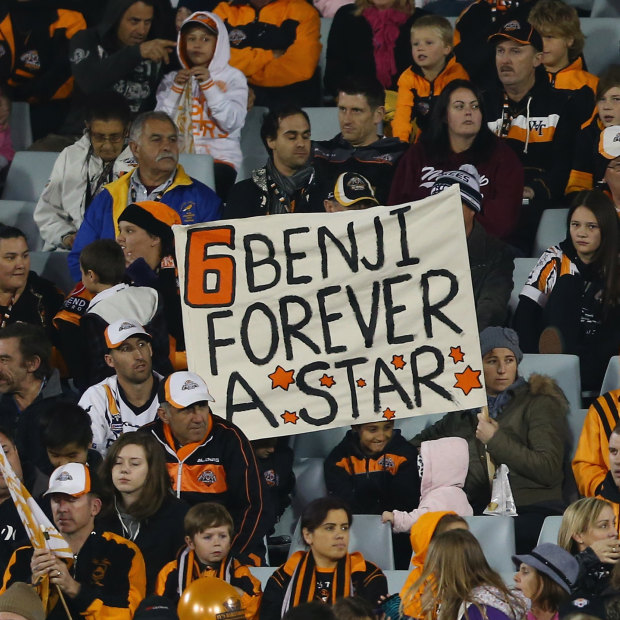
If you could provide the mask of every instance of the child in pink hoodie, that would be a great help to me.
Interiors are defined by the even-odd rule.
[[[464,482],[468,472],[469,456],[468,444],[465,439],[457,437],[447,437],[440,439],[422,442],[418,459],[418,465],[420,469],[421,487],[421,494],[418,508],[410,512],[398,511],[385,511],[382,515],[382,521],[392,523],[394,533],[409,531],[411,527],[424,513],[440,511],[453,511],[461,516],[473,516],[473,510],[463,489]]]

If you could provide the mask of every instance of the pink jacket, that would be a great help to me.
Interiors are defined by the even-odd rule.
[[[468,516],[473,515],[473,510],[462,488],[468,471],[469,457],[468,443],[465,439],[457,437],[447,437],[440,439],[422,442],[420,450],[423,466],[421,482],[421,494],[419,507],[411,512],[394,511],[393,532],[404,532],[409,531],[411,527],[423,513],[438,511],[453,511],[462,516]]]

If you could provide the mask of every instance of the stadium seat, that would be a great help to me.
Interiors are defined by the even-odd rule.
[[[11,108],[10,122],[9,120],[12,144],[15,151],[22,151],[28,149],[33,142],[30,118],[30,105],[26,102],[13,102]]]
[[[427,415],[423,415],[415,416],[403,419],[397,419],[395,423],[395,428],[401,429],[401,434],[405,439],[410,440],[425,428],[433,424],[442,418],[444,414],[429,414]]]
[[[529,275],[534,268],[537,262],[537,258],[515,258],[514,262],[513,281],[513,287],[509,303],[509,309],[513,315],[519,302],[519,295]]]
[[[387,579],[388,583],[388,594],[395,594],[400,593],[404,585],[409,574],[409,570],[383,570],[384,573]]]
[[[213,158],[209,155],[205,154],[185,153],[179,154],[179,162],[189,176],[200,181],[215,191],[215,182],[213,164]]]
[[[511,573],[515,571],[511,558],[515,553],[515,543],[514,522],[511,517],[503,516],[488,516],[469,516],[465,518],[473,535],[478,539],[489,565],[505,579]]]
[[[570,459],[572,463],[574,457],[579,439],[582,431],[586,415],[587,415],[588,409],[578,409],[569,411],[568,420],[569,429],[571,436],[571,446],[572,450],[570,455]]]
[[[75,284],[70,274],[67,262],[68,251],[56,250],[51,252],[35,251],[30,253],[31,265],[31,269],[41,276],[53,282],[66,294],[70,293]]]
[[[0,222],[4,225],[17,227],[25,234],[28,242],[28,246],[31,251],[41,250],[44,244],[38,227],[34,221],[33,215],[36,204],[35,202],[30,202],[11,200],[0,200]]]
[[[261,140],[260,133],[263,118],[268,111],[267,107],[255,106],[247,112],[245,124],[241,131],[241,147],[243,159],[242,164],[237,177],[237,181],[249,178],[253,169],[264,166],[267,159],[267,152]]]
[[[297,518],[309,502],[317,498],[327,495],[327,490],[325,485],[323,465],[324,459],[320,458],[305,458],[297,460],[294,464],[293,468],[296,478],[295,490],[292,499],[292,503],[294,512]]]
[[[620,6],[616,0],[594,0],[592,5],[591,14],[591,18],[599,18],[620,17]]]
[[[333,18],[325,17],[321,17],[320,32],[320,39],[322,47],[319,60],[319,64],[321,83],[321,91],[323,88],[323,81],[325,74],[326,60],[326,56],[329,33],[332,24]],[[322,138],[314,138],[318,140]]]
[[[533,256],[539,258],[546,249],[558,243],[566,238],[566,219],[569,209],[546,209],[543,213],[539,224],[534,243]]]
[[[340,128],[338,120],[338,108],[334,106],[330,107],[313,107],[303,108],[310,118],[311,132],[312,140],[317,141],[328,140],[340,133]]]
[[[557,544],[558,540],[558,535],[562,519],[562,516],[547,516],[544,521],[539,536],[537,544],[548,543]]]
[[[520,374],[526,378],[533,373],[547,375],[555,379],[567,398],[571,411],[575,411],[581,409],[581,388],[579,359],[576,355],[558,354],[524,354],[524,358],[519,366]]]
[[[616,19],[609,19],[603,16],[595,17],[593,8],[592,18],[580,18],[581,29],[586,38],[584,53],[588,69],[592,74],[599,75],[611,64],[619,62],[620,20]],[[607,4],[611,4],[611,0],[607,0]],[[607,10],[606,7],[599,10]],[[612,0],[617,5],[616,0]]]
[[[8,172],[2,197],[5,200],[17,200],[31,202],[37,202],[50,177],[53,166],[59,153],[51,152],[18,151],[15,155]]]
[[[350,531],[349,552],[360,551],[364,558],[374,563],[383,570],[394,570],[395,566],[392,545],[392,535],[391,526],[387,523],[382,523],[380,515],[354,515],[353,521]],[[294,552],[306,549],[301,534],[301,525],[299,520],[295,529],[289,553],[289,558]]]
[[[344,427],[331,428],[313,432],[298,434],[293,437],[293,450],[295,454],[295,459],[316,458],[326,458],[334,447],[343,439],[350,426],[342,426]]]
[[[610,358],[602,384],[600,394],[603,394],[609,391],[620,389],[620,356],[614,356]]]
[[[262,586],[263,592],[266,585],[273,572],[276,570],[276,567],[266,566],[257,567],[249,565],[250,572],[258,579],[260,580]]]

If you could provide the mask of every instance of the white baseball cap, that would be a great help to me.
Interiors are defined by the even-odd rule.
[[[48,490],[43,495],[58,493],[70,495],[74,497],[79,497],[87,493],[91,492],[91,478],[88,466],[78,463],[68,463],[55,469],[50,478]]]
[[[120,319],[110,324],[109,324],[105,331],[105,337],[106,343],[109,349],[118,348],[128,337],[139,335],[150,341],[151,337],[137,321],[129,319]]]
[[[606,128],[601,132],[599,142],[599,153],[607,159],[614,159],[620,156],[620,125],[614,125]]]
[[[207,401],[214,402],[215,400],[210,393],[206,383],[200,376],[195,373],[187,371],[182,371],[173,373],[167,377],[163,384],[163,390],[160,386],[160,402],[166,402],[178,409],[183,409],[201,401]]]

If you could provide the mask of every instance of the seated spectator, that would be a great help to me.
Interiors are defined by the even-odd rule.
[[[546,250],[529,276],[521,292],[514,323],[525,351],[530,352],[575,354],[579,356],[582,387],[587,390],[599,390],[610,357],[617,354],[620,344],[620,315],[618,309],[618,220],[614,206],[608,197],[598,190],[581,191],[575,196],[567,218],[567,237],[561,243]]]
[[[311,145],[310,140],[310,123],[307,113],[297,106],[285,106],[271,111],[264,117],[261,128],[261,138],[269,155],[265,168],[253,169],[251,178],[238,182],[230,191],[224,213],[226,218],[250,217],[260,215],[300,212],[323,212],[321,191],[316,178],[314,169],[309,161]]]
[[[595,96],[597,88],[598,77],[584,70],[583,50],[585,42],[585,38],[581,30],[579,18],[577,11],[574,7],[567,4],[562,0],[541,0],[532,9],[528,18],[529,23],[541,34],[543,41],[543,53],[542,62],[553,87],[561,89],[578,90],[586,86]]]
[[[50,338],[54,338],[53,318],[63,302],[63,294],[53,283],[39,276],[35,272],[30,270],[30,251],[24,233],[19,229],[9,226],[0,225],[0,329],[17,322],[23,322],[42,327]]]
[[[505,463],[510,471],[510,483],[519,516],[515,518],[516,548],[519,553],[535,546],[544,518],[549,515],[563,513],[562,491],[564,447],[568,433],[566,417],[568,406],[565,396],[554,380],[548,377],[534,374],[527,381],[518,375],[518,365],[523,357],[516,332],[508,328],[488,327],[480,335],[481,350],[489,413],[489,417],[475,411],[452,412],[417,435],[411,442],[418,447],[422,441],[444,437],[458,436],[468,440],[470,461],[464,488],[476,514],[481,514],[490,500],[490,474],[487,463],[487,453],[495,467]]]
[[[512,275],[514,267],[513,252],[507,245],[488,234],[475,218],[480,212],[484,201],[480,191],[480,178],[475,167],[465,163],[459,170],[446,172],[437,177],[430,194],[437,194],[450,185],[458,184],[460,189],[470,269],[478,327],[480,331],[492,325],[504,325],[508,317],[508,304],[513,286]]]
[[[200,182],[188,176],[178,162],[178,130],[168,115],[162,112],[147,112],[138,117],[131,125],[130,145],[138,166],[131,174],[127,174],[107,186],[92,202],[81,225],[68,258],[71,274],[76,281],[80,280],[79,265],[79,255],[82,249],[92,241],[102,238],[115,238],[118,234],[118,216],[129,204],[150,200],[160,201],[177,211],[184,225],[215,220],[220,217],[220,201],[212,190]]]
[[[423,570],[418,581],[411,586],[413,593],[423,588],[422,603],[423,618],[432,617],[432,613],[441,604],[439,619],[466,617],[470,620],[479,620],[490,618],[501,620],[519,620],[524,617],[527,609],[525,600],[508,589],[499,574],[490,568],[478,541],[470,532],[459,529],[445,532],[435,537],[430,543]]]
[[[337,97],[341,84],[351,76],[377,79],[383,88],[395,91],[399,76],[411,65],[411,51],[410,34],[411,28],[418,18],[428,14],[423,10],[415,7],[414,3],[403,0],[390,0],[386,2],[375,0],[357,0],[338,9],[334,16],[327,43],[326,64],[324,81],[326,91],[330,96]]]
[[[329,193],[324,201],[324,205],[325,211],[330,213],[351,210],[360,210],[379,205],[373,189],[368,180],[362,175],[354,173],[343,173],[338,176],[333,190]]]
[[[25,544],[30,543],[15,504],[11,496],[4,476],[0,474],[0,571],[4,571],[14,551]],[[0,427],[0,444],[8,462],[18,478],[34,498],[41,496],[47,489],[48,478],[37,468],[29,462],[21,460],[13,436],[7,429]]]
[[[4,4],[0,12],[0,81],[13,101],[25,101],[30,103],[30,117],[33,136],[36,140],[59,128],[67,114],[73,89],[69,59],[70,40],[79,32],[86,28],[86,22],[79,11],[56,8],[57,4],[41,6],[31,0]]]
[[[5,179],[9,166],[13,159],[15,152],[13,147],[9,122],[11,111],[11,102],[5,92],[0,89],[0,179]]]
[[[52,346],[41,327],[23,323],[15,323],[0,330],[0,358],[3,362],[0,366],[0,425],[15,435],[17,446],[22,457],[35,463],[40,462],[39,455],[42,450],[41,422],[49,410],[57,406],[58,402],[67,398],[69,394],[63,392],[58,370],[51,367]]]
[[[620,521],[620,423],[614,427],[609,438],[609,468],[599,488],[597,496],[610,502],[614,510],[616,517],[616,522]]]
[[[380,597],[387,594],[387,582],[385,576],[377,566],[363,558],[360,552],[348,553],[349,531],[354,516],[345,502],[335,496],[312,500],[304,509],[301,518],[301,532],[308,551],[297,551],[281,566],[270,577],[265,588],[260,613],[260,620],[278,620],[290,609],[304,603],[316,600],[332,604],[341,597],[360,596],[375,605]]]
[[[609,585],[612,570],[620,558],[620,542],[618,538],[617,521],[611,504],[599,498],[583,498],[568,506],[564,514],[558,535],[558,544],[576,557],[579,564],[579,574],[573,590],[574,597],[595,598],[601,595]]]
[[[45,620],[46,616],[46,611],[38,594],[34,587],[26,583],[16,582],[5,591],[0,597],[0,617],[4,617],[8,620]]]
[[[604,187],[606,172],[609,162],[609,157],[605,157],[605,152],[601,147],[601,133],[605,128],[620,125],[620,65],[611,65],[601,76],[596,89],[596,95],[597,113],[591,121],[582,127],[577,136],[573,156],[572,167],[565,191],[567,195],[583,190],[595,188],[600,189]]]
[[[145,561],[147,581],[147,592],[154,592],[158,572],[175,558],[184,541],[183,520],[188,509],[186,504],[172,495],[171,484],[162,450],[155,438],[143,433],[129,432],[124,434],[110,446],[101,469],[101,482],[112,502],[106,506],[98,517],[97,524],[102,530],[112,532],[134,542],[141,551]]]
[[[570,597],[571,591],[577,580],[579,571],[579,565],[576,559],[567,551],[557,545],[549,543],[538,544],[529,554],[512,556],[517,569],[514,578],[516,589],[522,593],[531,603],[531,608],[528,614],[529,620],[544,620],[552,617],[558,617],[558,612],[562,603]]]
[[[262,539],[268,527],[268,519],[264,513],[263,496],[264,484],[250,444],[245,436],[236,426],[211,412],[209,403],[214,401],[204,380],[193,372],[175,372],[160,384],[158,419],[143,427],[143,431],[153,434],[165,451],[166,461],[176,495],[191,505],[208,500],[222,503],[232,515],[236,533],[232,546],[234,552],[246,555],[258,565],[262,552]]]
[[[245,562],[230,553],[234,530],[233,520],[226,508],[216,502],[207,502],[193,505],[185,515],[184,526],[186,547],[180,551],[178,559],[170,562],[163,567],[157,578],[156,593],[177,602],[184,591],[194,580],[203,577],[217,577],[226,581],[236,588],[241,596],[241,605],[244,611],[246,620],[257,619],[262,595],[260,580],[253,576]]]
[[[88,388],[81,397],[79,404],[90,415],[93,435],[93,447],[104,457],[109,448],[124,432],[134,431],[156,419],[159,403],[157,394],[162,376],[153,371],[151,338],[139,324],[121,319],[106,328],[106,339],[110,345],[104,361],[114,370],[115,374]]]
[[[346,80],[339,87],[337,98],[338,116],[341,132],[330,140],[313,143],[313,164],[318,178],[323,188],[324,199],[332,189],[338,176],[344,172],[355,172],[362,175],[370,181],[379,204],[386,204],[389,190],[397,161],[406,149],[406,145],[396,138],[390,138],[378,135],[378,125],[383,121],[385,96],[383,88],[376,80],[361,77]]]
[[[482,94],[473,83],[461,80],[454,80],[445,87],[435,103],[428,130],[422,134],[418,142],[410,146],[401,159],[393,178],[388,204],[400,204],[421,199],[429,195],[437,177],[450,170],[456,170],[465,163],[475,166],[481,178],[482,205],[475,218],[488,233],[503,240],[510,240],[518,224],[523,191],[523,168],[518,158],[506,144],[494,136],[487,126]]]
[[[424,513],[413,525],[410,532],[411,546],[415,551],[411,560],[412,568],[401,590],[400,594],[404,614],[415,619],[422,618],[422,598],[423,590],[411,588],[419,579],[423,571],[430,542],[439,534],[454,529],[469,529],[468,525],[464,518],[451,511],[436,511]]]
[[[156,38],[148,39],[151,32],[157,29],[156,1],[152,0],[119,0],[115,2],[108,2],[104,15],[97,25],[81,32],[71,42],[70,62],[75,84],[74,100],[71,112],[62,129],[63,134],[81,134],[83,123],[85,98],[111,90],[120,93],[126,100],[133,116],[154,108],[155,100],[155,91],[160,78],[159,68],[161,63],[167,64],[176,41]]]
[[[469,462],[469,452],[466,440],[459,437],[447,437],[436,440],[422,442],[418,459],[418,469],[420,473],[420,498],[418,507],[410,512],[400,510],[386,511],[382,513],[382,522],[391,522],[394,532],[409,532],[422,515],[429,512],[453,511],[463,516],[473,516],[473,510],[463,489]]]
[[[605,156],[609,157],[603,180],[607,187],[607,192],[609,196],[614,204],[617,213],[620,218],[620,173],[620,148],[614,143],[615,148],[605,148]],[[620,126],[605,128],[602,141],[606,147],[609,146],[609,140],[615,140],[620,134]]]
[[[398,95],[395,114],[392,124],[392,135],[408,143],[413,132],[414,139],[422,131],[428,128],[435,100],[450,81],[457,79],[467,80],[468,76],[462,66],[456,62],[452,52],[453,33],[451,24],[446,18],[435,15],[426,15],[416,21],[411,29],[411,42],[413,65],[404,71],[398,79]]]
[[[244,73],[255,95],[255,105],[271,107],[287,102],[302,106],[320,106],[317,65],[321,54],[319,13],[306,0],[244,0],[236,3],[220,2],[213,11],[224,21],[228,30],[231,49],[230,64]]]
[[[129,108],[124,98],[115,92],[101,95],[90,104],[86,117],[86,132],[76,143],[65,148],[57,158],[49,180],[35,208],[34,219],[45,242],[45,250],[71,249],[78,229],[82,223],[86,209],[104,186],[133,167],[122,155],[130,118]]]
[[[70,462],[54,471],[45,495],[50,497],[54,523],[74,554],[74,561],[71,567],[64,561],[45,548],[34,549],[30,546],[21,547],[13,555],[4,575],[1,594],[15,582],[39,583],[44,576],[49,579],[50,589],[58,587],[62,593],[70,614],[74,617],[87,616],[131,618],[139,603],[145,597],[145,568],[143,556],[135,544],[111,532],[95,531],[95,516],[100,512],[102,503],[97,483],[85,465]],[[52,608],[47,617],[52,620],[67,617],[59,598],[51,598]]]

